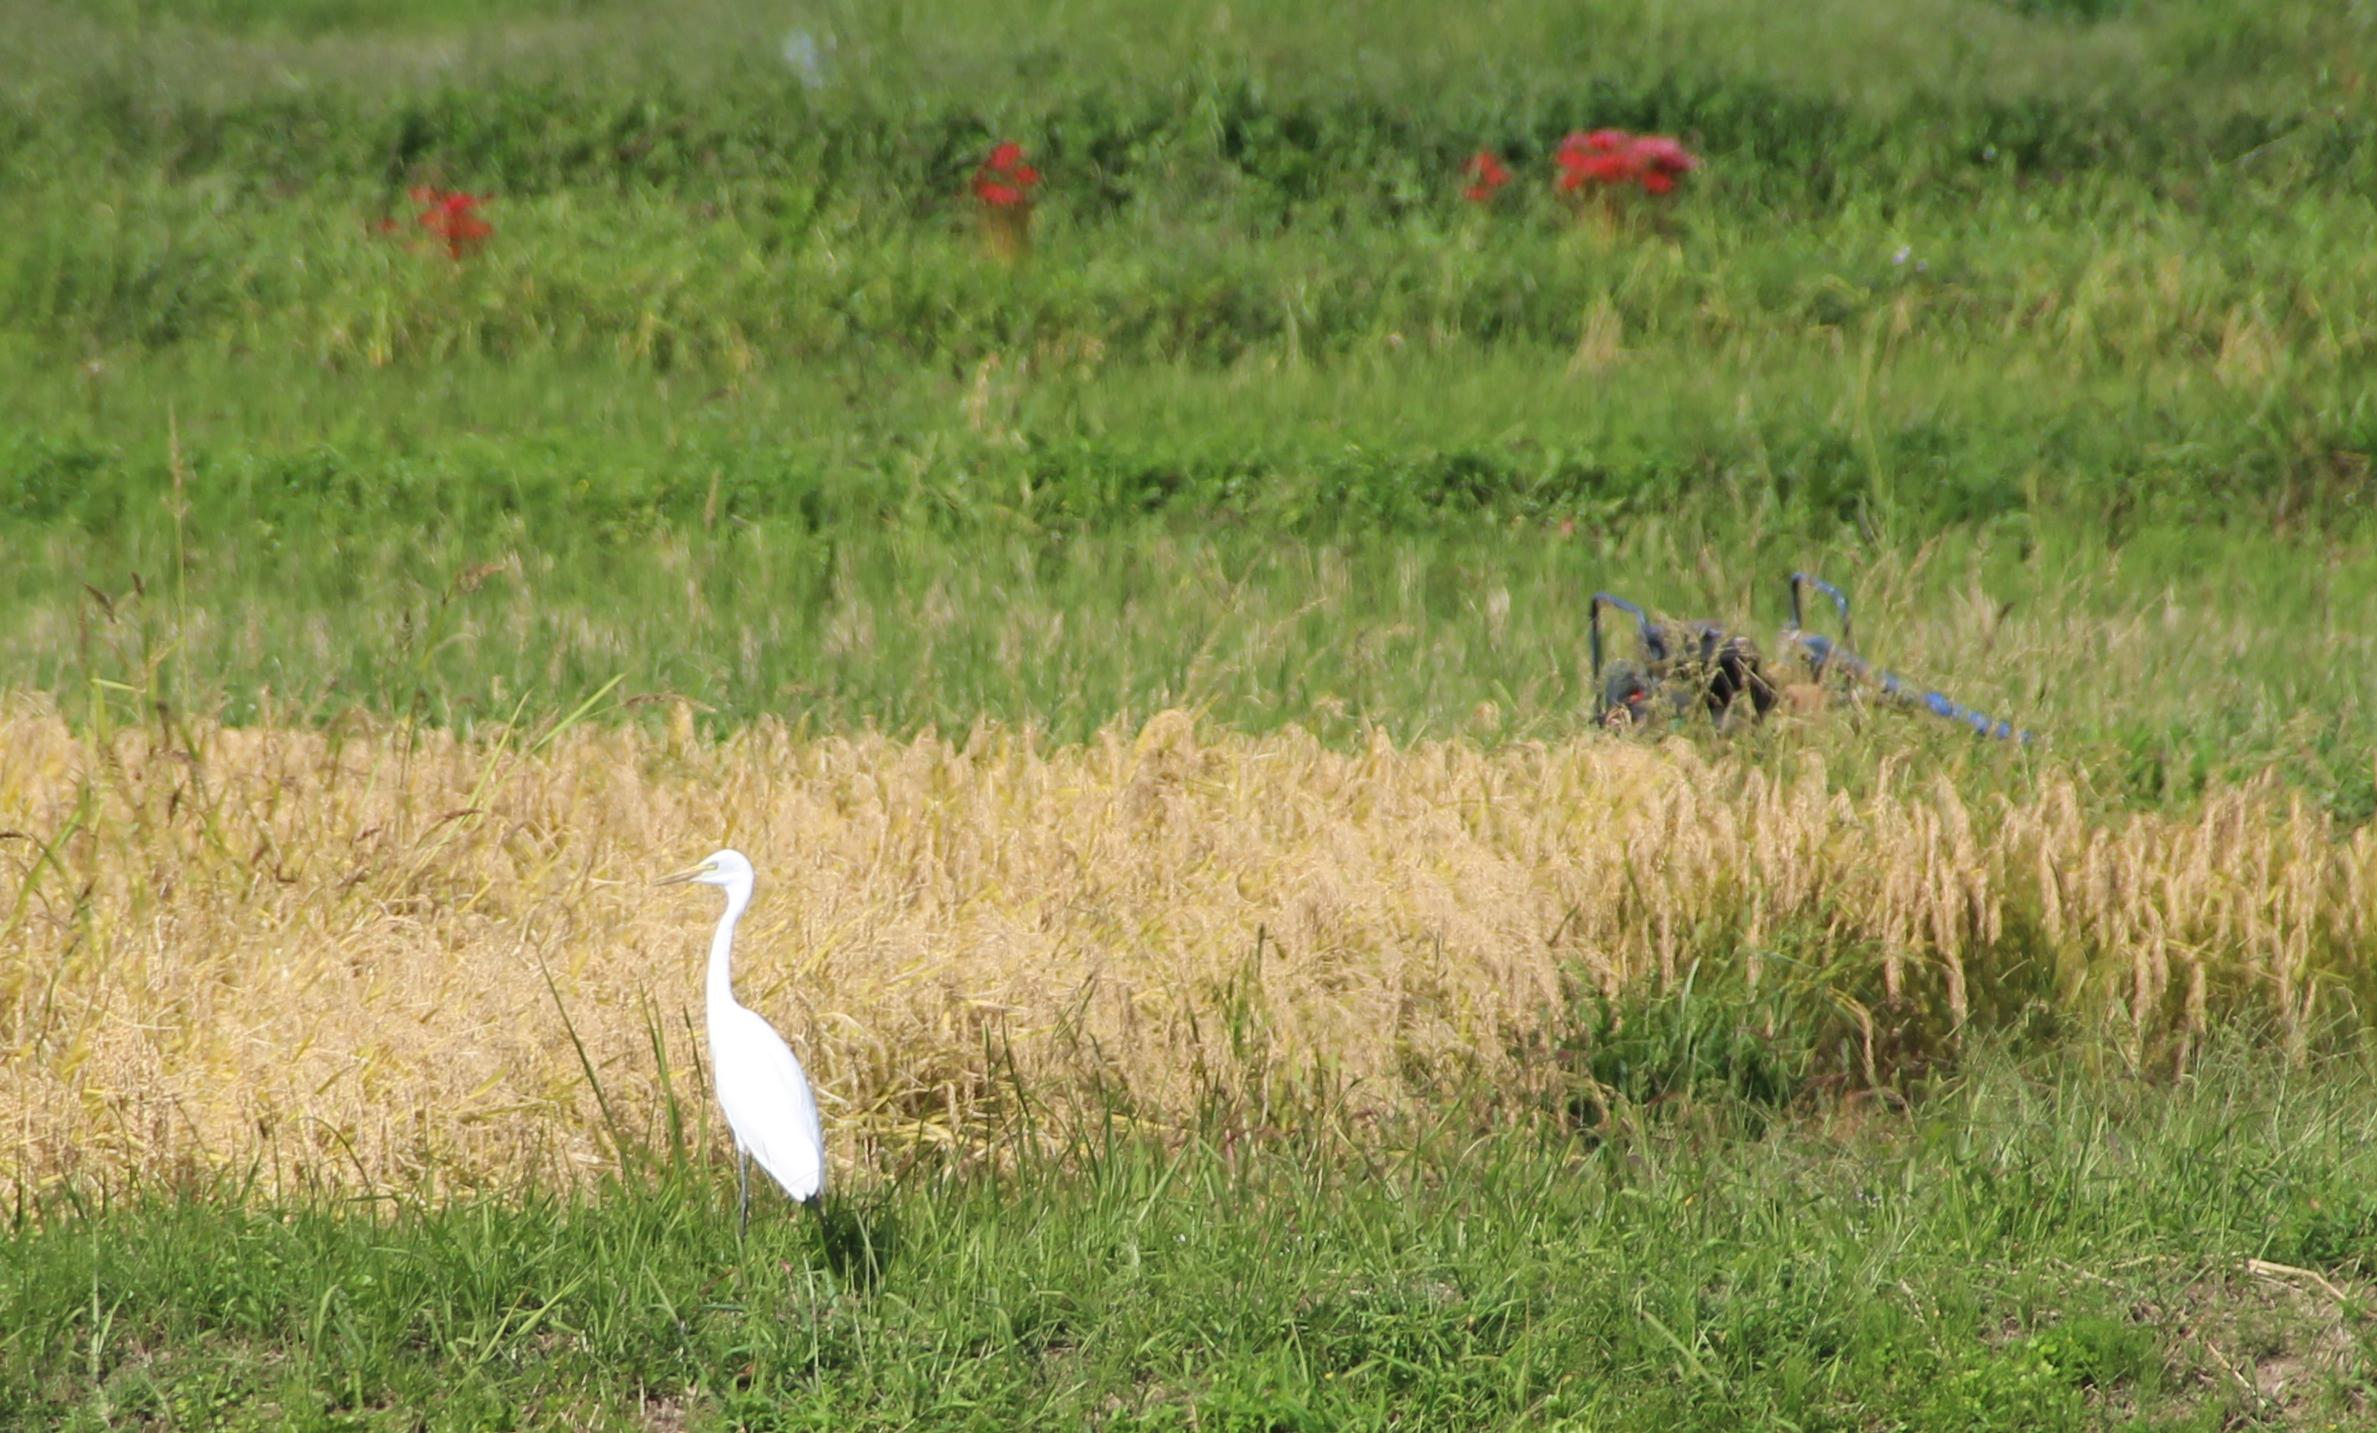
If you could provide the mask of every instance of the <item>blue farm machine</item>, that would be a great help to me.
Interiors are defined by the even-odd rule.
[[[1724,730],[1763,720],[1790,689],[1801,687],[1875,695],[1892,705],[1921,710],[1995,740],[2029,744],[2034,735],[1874,665],[1854,651],[1851,602],[1841,589],[1812,574],[1795,570],[1789,577],[1789,622],[1781,634],[1780,653],[1797,659],[1802,670],[1788,678],[1767,668],[1764,655],[1752,639],[1713,621],[1655,618],[1638,604],[1607,592],[1595,592],[1589,606],[1588,629],[1597,722],[1613,728],[1628,729],[1704,715]],[[1603,632],[1603,609],[1625,614],[1636,629],[1639,652],[1634,658],[1609,656]],[[1805,600],[1810,590],[1830,600],[1839,625],[1837,637],[1810,629]]]

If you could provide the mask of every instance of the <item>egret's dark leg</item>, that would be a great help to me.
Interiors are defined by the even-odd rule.
[[[749,1207],[749,1188],[748,1171],[750,1159],[747,1151],[738,1148],[739,1192],[739,1218],[738,1237],[747,1236]]]
[[[814,1227],[819,1251],[829,1268],[838,1275],[847,1274],[848,1268],[847,1251],[838,1243],[833,1222],[827,1215],[823,1196],[819,1194],[797,1202],[804,1215],[803,1222]]]

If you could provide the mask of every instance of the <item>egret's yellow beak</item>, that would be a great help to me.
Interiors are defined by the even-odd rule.
[[[659,878],[653,882],[654,886],[668,886],[692,882],[713,869],[712,863],[705,861],[675,873]]]

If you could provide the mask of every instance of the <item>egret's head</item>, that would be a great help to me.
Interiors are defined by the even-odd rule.
[[[702,861],[682,871],[661,878],[654,884],[663,886],[689,883],[704,884],[748,892],[754,881],[754,870],[748,859],[739,851],[729,848],[717,851]]]

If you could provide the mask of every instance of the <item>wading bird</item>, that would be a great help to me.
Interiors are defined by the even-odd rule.
[[[730,960],[735,926],[752,899],[756,873],[746,856],[732,849],[722,849],[691,868],[659,880],[656,885],[695,883],[721,887],[727,903],[712,940],[707,974],[706,1015],[714,1088],[737,1146],[740,1196],[739,1232],[748,1232],[749,1166],[753,1158],[797,1202],[808,1204],[822,1196],[824,1185],[824,1144],[818,1109],[805,1073],[790,1047],[762,1017],[737,1002],[731,989]]]

